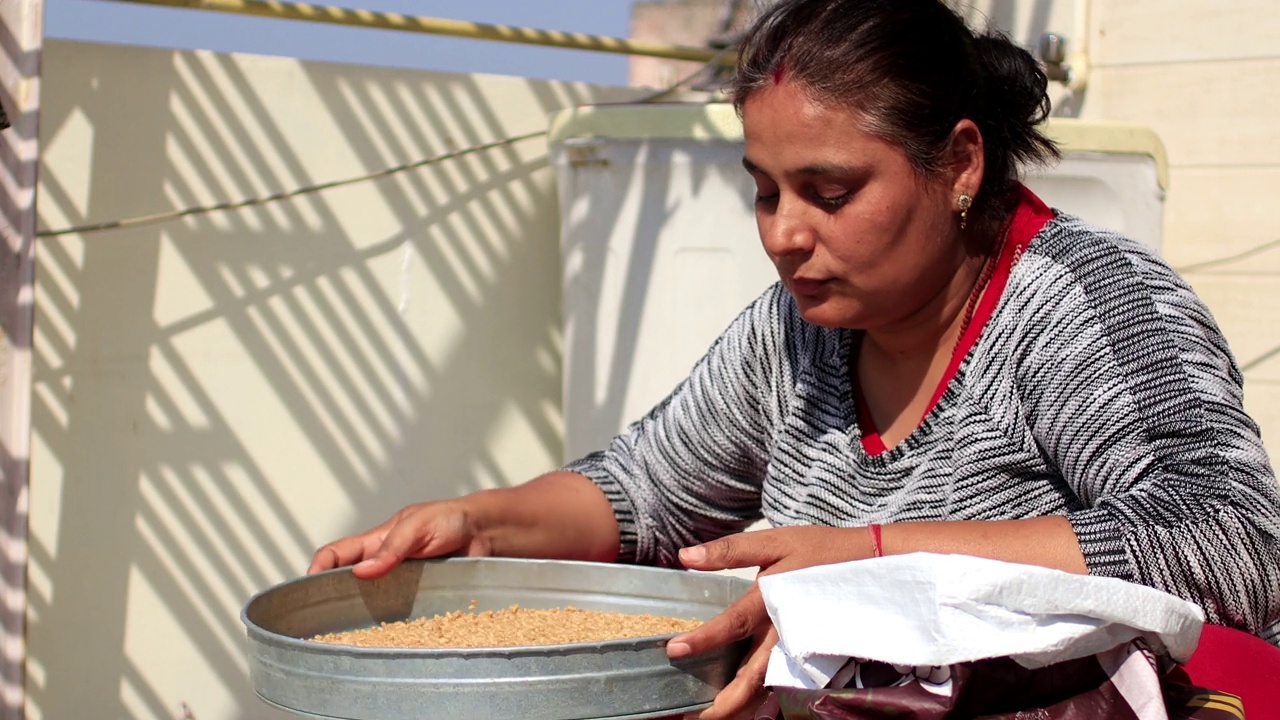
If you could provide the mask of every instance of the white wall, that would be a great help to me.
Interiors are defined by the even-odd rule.
[[[38,250],[32,471],[28,712],[31,719],[130,718],[211,720],[281,717],[256,700],[247,685],[239,608],[252,593],[302,572],[315,546],[383,519],[403,504],[521,481],[561,461],[558,217],[544,141],[540,139],[384,179],[236,212],[221,212],[136,229],[42,239]],[[434,74],[282,60],[50,41],[45,50],[39,221],[44,230],[248,197],[356,175],[545,127],[547,113],[568,105],[634,97],[637,91],[495,77]]]

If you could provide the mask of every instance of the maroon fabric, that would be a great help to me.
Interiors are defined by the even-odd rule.
[[[904,675],[883,663],[863,663],[860,675],[862,687],[818,690],[775,688],[755,720],[1030,720],[1136,720],[1136,714],[1094,656],[1033,669],[1026,668],[1005,657],[949,666],[951,686],[944,695],[925,688],[911,675]],[[1245,720],[1240,700],[1233,695],[1178,682],[1176,677],[1163,677],[1161,689],[1170,720]],[[1155,660],[1147,650],[1139,650],[1154,665]],[[1258,720],[1253,714],[1247,720]]]
[[[889,666],[875,663],[883,672],[863,672],[863,682],[885,686],[852,689],[811,691],[783,688],[774,690],[781,710],[786,719],[807,718],[815,720],[935,720],[982,718],[992,720],[1034,717],[1040,720],[1134,720],[1135,716],[1119,696],[1094,656],[1034,669],[1025,668],[1008,658],[998,658],[951,666],[952,691],[947,695],[939,695],[912,681],[902,682],[903,677]],[[881,675],[880,684],[868,679]]]
[[[1198,647],[1183,669],[1191,684],[1211,688],[1237,696],[1242,700],[1248,720],[1280,720],[1280,649],[1248,633],[1218,625],[1205,625]]]

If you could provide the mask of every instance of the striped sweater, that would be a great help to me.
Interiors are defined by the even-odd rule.
[[[803,321],[786,289],[773,285],[738,317],[669,397],[603,449],[566,466],[598,483],[612,504],[620,527],[623,561],[675,566],[677,549],[741,530],[762,516],[775,527],[802,525],[846,526],[926,520],[994,520],[1065,514],[1074,528],[1090,572],[1149,585],[1200,604],[1211,622],[1240,627],[1280,644],[1280,493],[1256,426],[1242,409],[1242,377],[1209,311],[1175,272],[1139,244],[1059,212],[1033,236],[1015,265],[981,334],[917,430],[886,453],[870,454],[863,447],[848,358],[855,331],[820,327]]]

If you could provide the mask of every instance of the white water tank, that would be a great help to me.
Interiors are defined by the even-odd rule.
[[[777,277],[759,244],[752,207],[755,185],[742,168],[742,128],[731,105],[712,105],[622,105],[583,107],[564,111],[552,117],[549,143],[559,189],[565,325],[564,404],[567,458],[575,458],[598,448],[668,394],[733,318]],[[1167,166],[1162,145],[1152,130],[1136,125],[1052,118],[1047,131],[1062,147],[1065,159],[1055,168],[1028,176],[1026,184],[1049,205],[1119,231],[1159,250]]]

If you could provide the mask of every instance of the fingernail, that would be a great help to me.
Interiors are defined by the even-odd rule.
[[[700,545],[685,548],[680,551],[681,559],[688,562],[702,562],[706,560],[707,554],[705,547]]]
[[[676,659],[686,657],[692,654],[691,647],[685,642],[673,640],[668,643],[666,647],[667,653],[669,658]]]
[[[362,561],[353,566],[353,569],[358,569],[362,570],[367,569],[373,567],[376,563],[375,559],[370,558]]]

